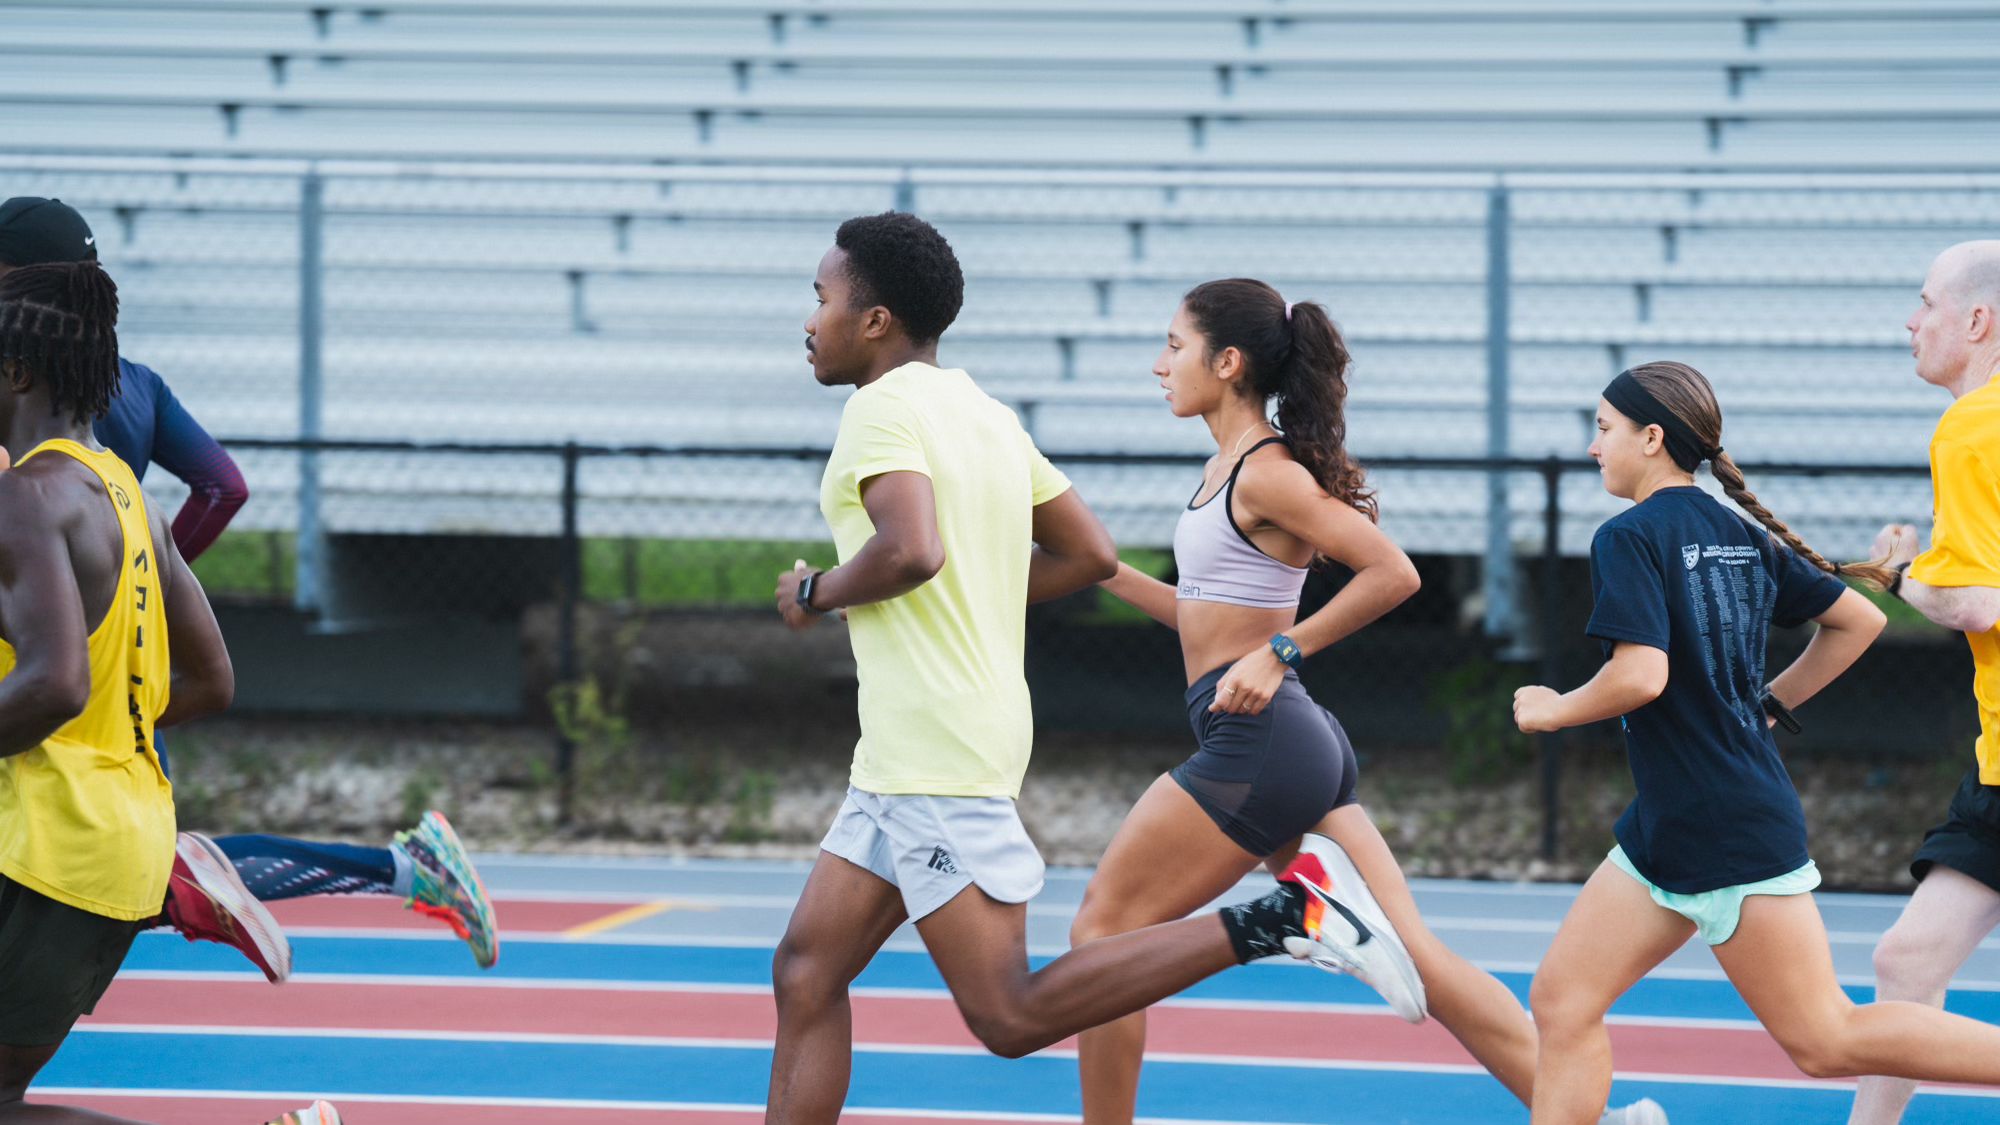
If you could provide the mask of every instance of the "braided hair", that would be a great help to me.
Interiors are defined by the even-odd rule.
[[[1817,553],[1749,491],[1740,468],[1721,447],[1722,414],[1710,382],[1696,369],[1684,363],[1661,361],[1636,366],[1626,371],[1647,393],[1691,430],[1705,451],[1711,451],[1711,472],[1729,499],[1795,553],[1824,572],[1842,577],[1851,577],[1876,590],[1886,589],[1894,576],[1881,562],[1835,564]]]
[[[46,387],[57,415],[66,415],[77,425],[88,425],[107,412],[120,383],[116,329],[118,300],[116,284],[95,261],[24,266],[0,275],[0,371],[18,393],[37,383]]]

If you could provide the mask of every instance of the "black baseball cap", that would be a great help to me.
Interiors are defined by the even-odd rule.
[[[93,234],[88,224],[75,209],[57,199],[23,196],[9,199],[0,204],[0,265],[14,267],[95,260],[97,255]]]

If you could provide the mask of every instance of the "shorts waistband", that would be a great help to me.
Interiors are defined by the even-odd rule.
[[[1214,694],[1220,681],[1236,662],[1232,661],[1205,673],[1188,686],[1185,693],[1185,700],[1190,709],[1197,703],[1209,700]],[[1286,683],[1295,685],[1299,683],[1297,670],[1287,667],[1284,676]]]

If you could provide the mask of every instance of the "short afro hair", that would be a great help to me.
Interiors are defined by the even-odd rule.
[[[852,302],[857,309],[879,305],[887,308],[913,342],[924,344],[936,341],[955,319],[963,304],[963,272],[948,242],[932,225],[910,213],[892,211],[848,220],[838,228],[834,244],[847,255],[847,273],[854,286]]]

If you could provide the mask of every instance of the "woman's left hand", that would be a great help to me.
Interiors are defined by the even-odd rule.
[[[1269,647],[1265,645],[1235,662],[1217,685],[1215,699],[1208,710],[1215,712],[1254,715],[1259,714],[1270,702],[1284,682],[1286,666]]]

